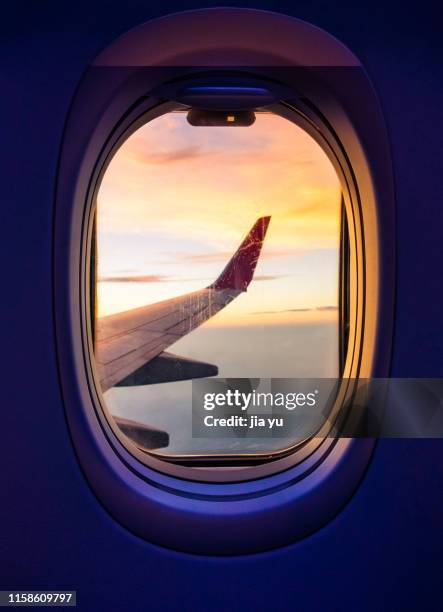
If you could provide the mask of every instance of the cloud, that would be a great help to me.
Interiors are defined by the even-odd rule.
[[[106,276],[98,278],[98,282],[109,283],[148,283],[187,282],[202,281],[206,282],[211,279],[205,278],[178,278],[173,276],[161,275],[124,275],[120,276]]]
[[[166,165],[179,162],[184,162],[196,159],[203,159],[213,164],[215,160],[222,164],[236,165],[240,163],[251,166],[255,164],[266,163],[268,166],[271,161],[273,164],[287,162],[287,158],[283,153],[279,155],[275,153],[270,157],[266,150],[264,150],[258,145],[255,149],[249,142],[248,146],[240,147],[235,150],[225,150],[221,148],[205,148],[200,145],[191,145],[164,152],[155,152],[147,151],[141,147],[128,151],[128,157],[142,164],[153,165]],[[302,161],[299,165],[304,166],[310,166],[313,162]]]
[[[292,309],[273,310],[265,311],[256,311],[249,314],[276,314],[292,312],[306,312],[315,310],[317,309],[311,308],[294,308]]]
[[[160,275],[132,275],[128,276],[114,276],[100,277],[98,282],[113,283],[148,283],[169,282],[173,280],[172,277]]]
[[[211,279],[205,278],[178,278],[170,276],[160,275],[120,275],[118,276],[105,276],[98,279],[99,282],[108,283],[153,283],[176,282],[207,281]],[[281,278],[288,275],[255,275],[253,280],[260,281],[269,281]]]
[[[308,308],[294,308],[290,309],[278,311],[276,312],[305,312],[314,310],[316,309]]]
[[[339,307],[331,305],[326,306],[320,306],[309,308],[294,308],[278,310],[262,311],[256,311],[249,314],[279,314],[295,312],[307,312],[322,311],[320,312],[329,311],[337,311]]]
[[[193,263],[215,263],[228,261],[232,256],[233,252],[222,251],[218,252],[201,254],[193,254],[178,252],[174,254],[174,259],[168,263],[174,263],[177,261],[184,262],[182,261]]]
[[[164,165],[186,161],[207,155],[199,145],[192,145],[185,147],[176,149],[168,152],[150,153],[141,150],[131,151],[130,156],[140,163],[151,165]]]
[[[234,251],[216,251],[218,252],[196,254],[192,254],[185,252],[176,252],[170,260],[162,262],[171,264],[177,262],[177,261],[197,264],[226,262],[230,260],[234,253]],[[281,258],[293,256],[302,256],[308,253],[309,249],[280,249],[278,250],[268,251],[263,251],[260,256],[260,260],[277,258]],[[167,256],[171,256],[169,252]]]
[[[254,281],[266,281],[275,280],[289,275],[255,275],[253,278]]]

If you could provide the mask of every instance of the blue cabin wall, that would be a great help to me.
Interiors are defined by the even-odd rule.
[[[77,589],[80,610],[135,610],[148,608],[166,610],[440,610],[443,536],[443,443],[436,441],[380,441],[363,481],[351,501],[335,519],[311,537],[280,550],[243,558],[201,558],[160,549],[131,535],[108,515],[90,490],[80,470],[67,429],[57,375],[52,298],[52,243],[55,178],[64,124],[73,94],[87,63],[119,34],[150,18],[178,10],[218,5],[214,3],[127,2],[121,3],[78,0],[73,3],[27,3],[2,9],[1,97],[1,250],[2,255],[1,328],[2,415],[0,489],[0,589]],[[269,9],[296,16],[326,29],[351,48],[366,68],[380,97],[391,142],[397,193],[398,280],[392,376],[443,376],[443,279],[443,176],[442,119],[443,97],[441,25],[436,4],[423,2],[407,10],[401,3],[258,2],[241,5]]]

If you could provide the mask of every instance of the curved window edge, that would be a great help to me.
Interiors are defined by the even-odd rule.
[[[301,461],[294,461],[294,453],[261,467],[214,469],[190,468],[190,473],[165,472],[158,464],[144,465],[124,447],[109,425],[99,415],[84,350],[89,341],[84,300],[85,277],[78,274],[79,269],[85,270],[85,243],[84,202],[92,184],[91,170],[101,171],[97,161],[105,150],[105,142],[109,134],[115,134],[116,125],[130,116],[135,91],[141,92],[146,85],[133,68],[117,75],[102,74],[101,90],[92,95],[98,68],[92,68],[84,77],[69,117],[60,159],[55,219],[54,262],[54,297],[56,305],[56,335],[61,384],[67,418],[75,449],[87,479],[102,502],[116,519],[138,535],[172,548],[208,554],[235,554],[272,548],[306,535],[332,517],[353,493],[369,460],[374,444],[373,440],[338,440],[307,449]],[[392,334],[394,259],[393,223],[394,203],[389,150],[382,119],[372,87],[361,68],[347,68],[350,86],[354,85],[362,99],[372,101],[371,126],[364,131],[364,109],[353,107],[354,113],[344,111],[346,96],[343,86],[337,99],[337,87],[332,75],[326,75],[332,90],[313,87],[310,95],[296,103],[308,122],[312,116],[319,117],[337,138],[342,157],[352,157],[349,173],[359,191],[353,194],[360,206],[360,220],[351,207],[349,217],[363,234],[353,266],[355,278],[363,283],[363,292],[350,307],[360,316],[360,333],[350,334],[350,342],[360,344],[358,353],[359,373],[362,377],[387,375]],[[295,513],[281,524],[279,536],[272,527],[267,535],[263,534],[263,520],[268,527],[285,507]],[[248,520],[248,533],[239,534],[237,518],[254,515],[261,518],[254,527]],[[181,533],[168,531],[166,515],[174,516]],[[218,542],[214,527],[218,521],[224,524],[224,543]],[[310,498],[312,523],[309,527],[302,515]],[[262,29],[269,27],[269,13],[263,13]],[[103,111],[103,101],[112,99],[111,93],[120,92]],[[263,49],[261,32],[257,32],[257,48]],[[295,31],[302,22],[289,18]],[[328,484],[335,480],[334,490],[326,494]],[[359,192],[365,193],[365,208],[361,203]],[[368,303],[368,292],[373,300],[372,306]],[[364,259],[369,249],[371,260]],[[177,14],[170,20],[181,20]],[[225,533],[229,521],[229,536]],[[329,43],[331,37],[323,32]],[[319,132],[314,121],[313,130]]]

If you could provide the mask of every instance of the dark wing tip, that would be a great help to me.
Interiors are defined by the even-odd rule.
[[[233,289],[241,291],[245,291],[252,280],[269,224],[271,216],[264,216],[257,220],[217,280],[208,288],[215,289]]]

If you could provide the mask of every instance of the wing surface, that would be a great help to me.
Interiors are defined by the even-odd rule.
[[[246,290],[253,277],[269,223],[271,217],[263,217],[257,220],[217,280],[207,288],[164,301],[104,317],[98,319],[96,329],[95,356],[102,392],[122,381],[146,364],[164,352],[168,347],[215,315],[239,295]]]

